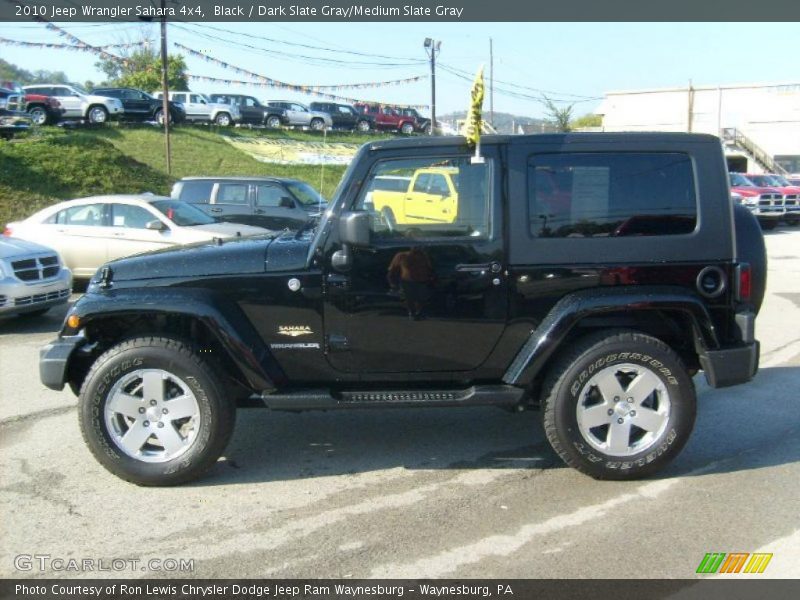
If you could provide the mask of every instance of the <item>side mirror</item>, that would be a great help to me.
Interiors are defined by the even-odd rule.
[[[370,242],[370,233],[371,216],[369,212],[363,211],[356,211],[352,212],[343,212],[339,218],[339,236],[341,243],[361,247],[369,246]]]
[[[146,223],[145,228],[148,230],[160,231],[164,231],[168,229],[168,227],[161,220],[155,219]]]

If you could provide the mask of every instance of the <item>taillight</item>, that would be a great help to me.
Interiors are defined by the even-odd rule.
[[[742,263],[737,266],[736,272],[737,276],[737,285],[736,289],[737,293],[737,300],[746,302],[750,300],[752,289],[752,277],[751,266],[747,263]]]
[[[4,236],[11,237],[13,234],[13,232],[11,228],[7,227],[4,228],[3,234]]]

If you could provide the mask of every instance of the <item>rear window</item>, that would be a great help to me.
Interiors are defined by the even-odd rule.
[[[209,203],[214,185],[214,181],[184,181],[179,184],[179,189],[172,195],[185,202],[196,204],[204,204]]]
[[[620,236],[655,236],[687,234],[694,231],[697,221],[697,205],[692,161],[687,155],[679,153],[560,153],[532,155],[528,163],[528,228],[531,236],[539,238],[574,238]]]

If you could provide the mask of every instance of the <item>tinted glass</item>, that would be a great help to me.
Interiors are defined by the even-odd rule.
[[[159,200],[151,203],[151,205],[177,225],[182,226],[204,225],[216,223],[215,219],[207,215],[199,209],[186,203],[176,200]]]
[[[248,204],[248,185],[244,184],[220,183],[218,188],[216,200],[216,204],[229,204],[244,205]]]
[[[273,185],[258,185],[256,188],[256,205],[260,207],[281,207],[281,198],[288,195],[283,189]]]
[[[469,158],[460,157],[446,158],[439,157],[428,159],[412,159],[381,161],[373,169],[364,186],[354,209],[370,211],[373,215],[372,230],[375,239],[416,239],[452,237],[485,238],[490,235],[491,191],[491,160],[481,164],[472,164]],[[446,192],[439,196],[431,195],[431,181],[439,181],[448,188]],[[462,192],[451,194],[447,182],[459,177],[463,183]],[[409,193],[406,186],[413,180],[420,182]]]
[[[113,227],[120,227],[142,229],[146,228],[147,223],[156,219],[156,217],[144,208],[138,206],[122,204],[113,204],[111,207],[111,222]]]
[[[172,99],[172,100],[176,102],[185,103],[186,101],[186,94],[173,94]],[[157,95],[162,98],[162,96],[161,92]]]
[[[729,176],[731,185],[741,187],[754,187],[754,185],[749,179],[742,175],[737,173],[731,173]]]
[[[533,155],[529,160],[528,170],[529,204],[529,232],[536,237],[559,237],[646,236],[688,234],[695,229],[697,218],[696,198],[692,162],[687,155],[676,153],[565,153]]]
[[[211,197],[214,184],[214,181],[183,181],[181,185],[178,197],[181,201],[199,204],[204,204],[209,202]]]

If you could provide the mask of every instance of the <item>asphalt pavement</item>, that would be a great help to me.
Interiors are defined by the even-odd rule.
[[[766,235],[769,257],[768,293],[756,327],[762,345],[761,370],[751,384],[720,390],[709,389],[701,375],[696,378],[699,408],[695,432],[681,455],[656,478],[637,482],[598,482],[564,466],[546,444],[538,412],[514,414],[491,408],[397,410],[291,414],[252,409],[239,411],[235,435],[223,459],[201,481],[175,488],[140,488],[113,477],[96,463],[82,441],[77,422],[76,399],[71,393],[46,390],[38,380],[38,348],[56,335],[65,311],[56,309],[44,317],[0,322],[0,577],[264,577],[287,578],[441,577],[470,578],[588,577],[619,578],[693,577],[706,552],[771,552],[775,555],[762,576],[800,578],[800,229],[783,227]],[[69,570],[71,559],[92,561],[95,570]]]

